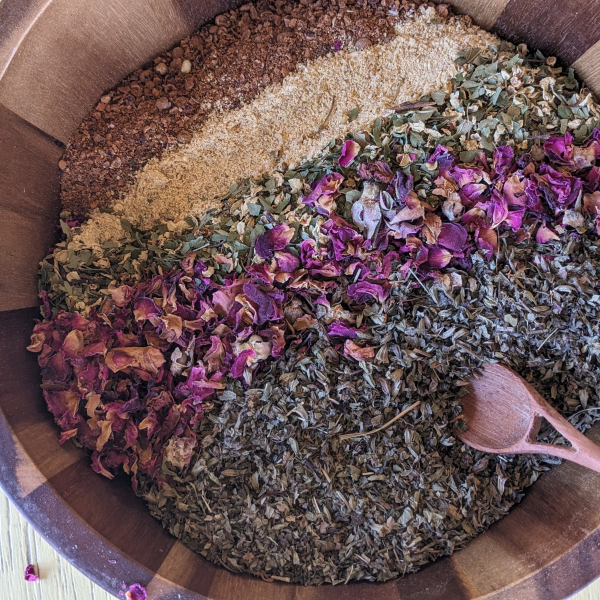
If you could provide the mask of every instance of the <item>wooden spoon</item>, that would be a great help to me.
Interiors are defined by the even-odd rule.
[[[466,444],[480,451],[499,454],[546,454],[569,460],[600,473],[600,447],[587,438],[558,413],[532,386],[510,369],[499,364],[489,364],[484,367],[482,376],[472,378],[470,382],[470,393],[463,398],[463,414],[467,419],[467,430],[463,432],[455,431],[456,435]],[[543,417],[555,427],[557,431],[571,443],[572,447],[552,445],[535,441],[541,425]]]

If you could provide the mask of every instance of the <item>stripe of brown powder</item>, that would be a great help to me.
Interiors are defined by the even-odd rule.
[[[175,47],[125,78],[118,86],[106,93],[70,140],[62,160],[61,197],[65,209],[86,215],[92,208],[109,206],[127,189],[137,171],[152,158],[161,156],[164,151],[191,140],[191,136],[214,110],[230,110],[252,100],[268,85],[282,81],[298,64],[352,45],[359,48],[392,40],[395,35],[394,23],[417,5],[426,4],[420,0],[326,0],[291,2],[277,1],[243,5],[240,9],[223,14]],[[438,5],[439,14],[447,14],[446,6]]]

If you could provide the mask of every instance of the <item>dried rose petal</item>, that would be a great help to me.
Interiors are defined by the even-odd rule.
[[[147,596],[146,589],[138,583],[135,583],[130,586],[128,591],[126,595],[127,600],[146,600]]]
[[[292,254],[288,252],[283,252],[277,251],[274,256],[277,261],[277,265],[280,270],[286,273],[291,273],[295,271],[298,267],[300,262],[298,258]]]
[[[500,146],[494,150],[492,168],[495,175],[503,179],[507,176],[510,170],[514,165],[514,149],[510,146]]]
[[[459,196],[452,194],[449,198],[444,201],[442,205],[442,212],[450,222],[454,221],[461,216],[464,211],[465,207],[462,202]]]
[[[283,327],[275,325],[267,329],[259,331],[259,335],[270,342],[272,346],[271,353],[274,358],[283,356],[285,353],[286,342]]]
[[[139,368],[151,374],[156,375],[166,360],[162,353],[156,348],[148,346],[146,347],[135,347],[115,348],[108,352],[105,358],[105,363],[111,371],[116,372],[132,367]]]
[[[404,221],[412,221],[424,217],[425,211],[423,204],[415,193],[411,191],[406,197],[405,200],[406,206],[397,213],[390,221],[390,226]]]
[[[459,196],[461,203],[467,206],[471,206],[484,194],[488,191],[488,185],[481,183],[469,183],[460,189]]]
[[[437,215],[433,213],[429,213],[425,216],[423,228],[421,230],[421,234],[422,236],[428,244],[435,244],[439,236],[442,227],[442,223],[441,218]]]
[[[34,565],[30,564],[26,566],[24,578],[26,581],[33,582],[39,581],[40,577],[36,574]]]
[[[437,269],[445,267],[449,263],[452,258],[452,254],[446,249],[436,245],[428,248],[428,263],[432,268]]]
[[[358,335],[358,331],[356,328],[347,326],[347,325],[340,321],[335,321],[329,325],[327,331],[330,336],[336,336],[348,338],[353,340]]]
[[[333,245],[334,254],[336,261],[341,261],[345,257],[349,255],[353,255],[355,250],[361,247],[365,239],[360,235],[343,219],[334,213],[332,213],[331,217],[327,222],[323,224],[322,229],[323,233],[330,236],[331,241]]]
[[[40,352],[42,349],[46,339],[45,333],[37,333],[34,328],[34,332],[31,336],[31,342],[27,349],[28,351],[33,352]]]
[[[581,227],[585,225],[585,220],[582,214],[578,212],[571,210],[567,209],[564,213],[562,217],[562,222],[563,226],[570,226],[576,228]]]
[[[349,338],[344,344],[344,356],[353,358],[358,361],[368,360],[374,358],[375,355],[374,348],[369,346],[361,347],[354,342]]]
[[[468,226],[476,227],[483,223],[483,224],[487,224],[486,213],[480,206],[476,205],[476,206],[469,210],[461,217],[461,221]]]
[[[600,191],[597,191],[591,194],[583,194],[583,205],[584,211],[593,215],[600,215]]]
[[[558,240],[559,238],[558,234],[547,226],[546,223],[542,223],[538,230],[536,234],[536,242],[539,244],[544,244],[553,241]]]
[[[370,283],[365,281],[348,285],[347,294],[355,303],[362,304],[368,301],[372,298],[379,302],[383,302],[387,297],[389,292],[382,285]]]
[[[573,165],[576,171],[587,168],[592,166],[596,159],[600,154],[600,144],[595,141],[583,147],[573,147]]]
[[[482,169],[469,167],[465,168],[460,166],[454,166],[449,172],[450,177],[456,182],[460,189],[470,184],[477,184],[481,182],[483,178],[483,174]]]
[[[276,289],[270,289],[266,286],[261,286],[249,282],[244,285],[243,289],[246,296],[250,301],[256,305],[257,309],[257,323],[262,324],[268,321],[280,320],[283,316],[281,302],[283,299],[283,293]]]
[[[393,178],[393,174],[388,164],[383,161],[374,161],[372,162],[368,161],[360,164],[358,170],[359,177],[364,180],[377,180],[384,183],[390,183]]]
[[[586,192],[593,192],[597,190],[600,184],[600,168],[594,165],[584,177],[582,177],[583,186]]]
[[[285,223],[282,223],[267,231],[256,239],[255,246],[255,250],[258,256],[263,259],[272,259],[275,251],[284,249],[289,244],[296,231]]]
[[[269,262],[262,262],[264,263],[254,264],[246,267],[247,274],[268,284],[272,284],[275,280],[277,274],[271,270]]]
[[[573,137],[570,132],[567,131],[564,136],[552,136],[544,143],[543,147],[545,154],[549,157],[551,161],[560,164],[567,165],[572,164],[573,146],[572,148]]]
[[[402,171],[397,171],[394,175],[387,189],[387,192],[394,197],[397,202],[404,203],[406,197],[413,189],[413,176]]]
[[[304,315],[304,316],[297,318],[294,324],[294,329],[297,331],[305,331],[305,330],[315,326],[319,322],[315,318],[309,315]]]
[[[489,203],[488,216],[492,222],[492,228],[495,228],[505,221],[508,216],[508,207],[506,198],[502,196],[495,190]]]
[[[553,210],[555,215],[559,214],[566,208],[575,202],[582,188],[582,180],[560,172],[554,169],[548,164],[544,163],[539,168],[540,175],[535,175],[535,180],[547,203]]]
[[[228,281],[225,286],[222,287],[213,294],[213,306],[216,313],[221,316],[227,316],[233,305],[236,297],[240,294],[247,280],[242,279],[237,281],[235,280]]]
[[[127,285],[123,285],[121,286],[110,290],[111,295],[113,300],[118,307],[122,307],[126,305],[132,299],[135,292],[134,288]]]
[[[475,241],[478,248],[484,251],[485,255],[488,260],[492,258],[494,254],[498,249],[498,239],[496,231],[490,227],[479,227],[475,232]]]
[[[443,223],[437,241],[439,245],[457,252],[462,250],[466,243],[468,235],[467,231],[462,225],[455,223]]]
[[[187,437],[171,438],[165,446],[164,453],[164,460],[174,468],[178,469],[182,469],[188,466],[197,444],[195,436],[191,437]]]
[[[162,311],[151,298],[144,297],[140,297],[135,300],[134,307],[134,317],[136,321],[145,320],[149,319],[150,317],[161,316]]]
[[[428,163],[432,164],[441,157],[447,156],[448,157],[452,157],[452,161],[454,158],[451,151],[448,147],[438,144],[432,154],[428,160]],[[446,170],[448,170],[451,165],[447,165]]]
[[[67,359],[77,357],[83,352],[84,346],[84,340],[82,332],[79,330],[72,330],[67,335],[63,343],[61,350],[63,357]]]
[[[360,151],[360,145],[356,142],[352,140],[346,140],[343,144],[340,157],[338,161],[339,166],[344,168],[348,166],[356,157]]]
[[[526,209],[525,208],[518,210],[510,210],[504,222],[514,230],[512,231],[516,231],[521,228]]]
[[[76,428],[74,429],[68,430],[62,432],[60,437],[59,440],[59,445],[63,444],[70,439],[74,438],[78,433],[78,429]]]
[[[211,373],[218,370],[223,366],[226,354],[224,345],[221,339],[217,336],[210,336],[211,345],[208,351],[204,355],[203,360],[206,365],[207,363],[207,372]]]
[[[253,363],[256,356],[254,350],[249,348],[241,352],[236,358],[231,368],[231,375],[236,378],[241,377],[243,374],[245,369],[248,365]]]
[[[341,184],[344,180],[344,176],[339,173],[331,173],[313,184],[311,193],[302,199],[302,203],[311,207],[316,205],[321,197],[322,196],[331,196],[330,200],[335,199],[339,194],[339,189]],[[323,207],[323,201],[319,204]]]
[[[508,206],[511,207],[517,206],[522,207],[528,206],[528,200],[525,191],[526,180],[523,179],[523,174],[519,171],[514,173],[506,179],[502,190]]]

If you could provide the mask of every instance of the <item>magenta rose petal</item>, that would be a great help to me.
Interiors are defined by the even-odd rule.
[[[285,223],[283,223],[275,226],[256,239],[255,246],[255,250],[258,256],[263,259],[269,259],[273,258],[275,251],[282,250],[290,243],[296,231]]]
[[[135,583],[130,586],[128,592],[127,590],[126,596],[127,600],[147,600],[147,593],[145,588],[138,583]]]
[[[30,564],[26,566],[25,572],[24,579],[29,582],[34,582],[39,581],[40,577],[36,574],[34,565]]]
[[[564,136],[552,136],[545,142],[543,147],[546,155],[553,162],[564,165],[568,165],[572,164],[573,152],[572,141],[573,143],[573,137],[570,132],[567,131]]]
[[[450,250],[459,251],[463,249],[466,243],[468,235],[467,231],[462,225],[455,223],[442,223],[441,230],[437,240],[438,245],[442,246]]]
[[[358,330],[356,328],[348,326],[340,321],[335,321],[329,325],[327,330],[329,335],[332,336],[344,337],[347,338],[352,339],[356,338],[358,334]]]
[[[356,142],[352,140],[346,140],[343,144],[340,157],[338,161],[339,166],[344,168],[348,166],[360,152],[360,145]]]
[[[428,255],[428,262],[431,268],[438,269],[447,266],[452,258],[452,253],[445,249],[436,245],[429,248]]]

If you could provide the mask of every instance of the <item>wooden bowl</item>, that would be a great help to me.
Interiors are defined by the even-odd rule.
[[[349,586],[302,587],[233,574],[203,560],[163,530],[131,492],[127,480],[110,481],[91,472],[88,458],[72,445],[57,446],[57,431],[41,397],[36,356],[26,351],[33,320],[38,315],[36,274],[38,262],[52,242],[54,225],[59,211],[58,164],[65,143],[105,89],[210,18],[236,4],[236,0],[4,0],[0,5],[0,362],[0,482],[22,513],[66,558],[104,588],[116,594],[123,581],[144,583],[152,599],[273,600],[347,599],[370,598],[376,600],[563,599],[600,575],[600,476],[568,463],[553,469],[528,490],[525,500],[506,517],[458,553],[403,579],[382,584],[353,584]],[[590,86],[600,92],[600,19],[598,0],[458,0],[453,2],[478,23],[516,41],[522,41],[574,64]],[[590,434],[600,441],[600,428]]]

